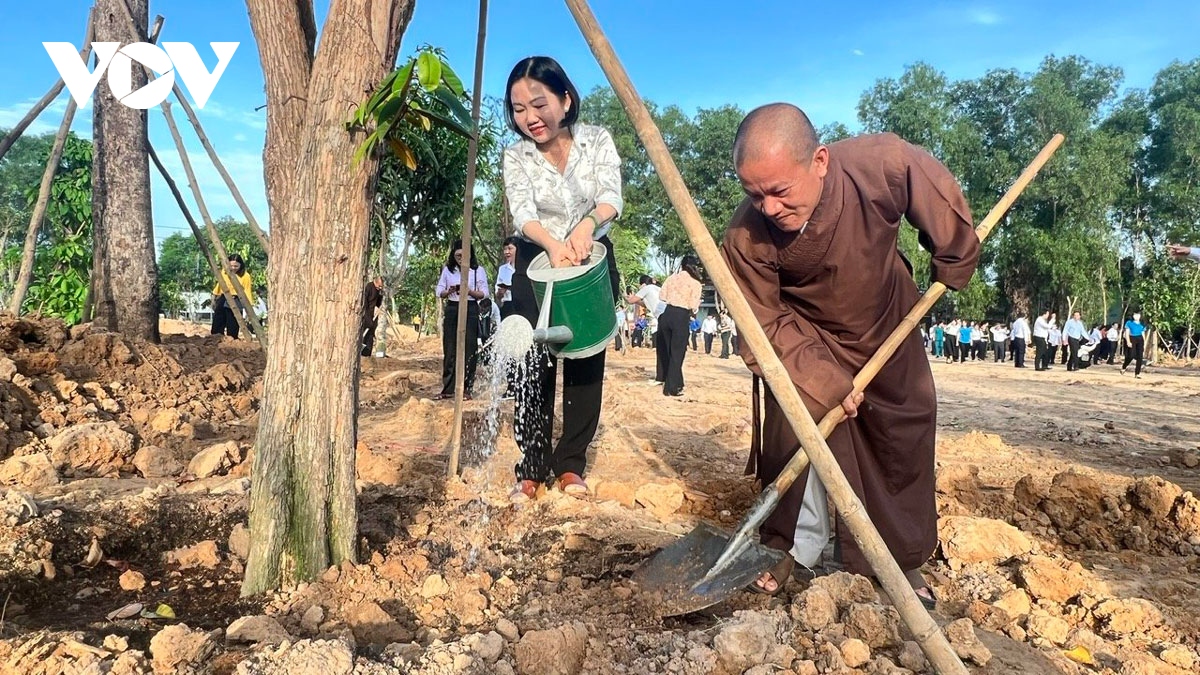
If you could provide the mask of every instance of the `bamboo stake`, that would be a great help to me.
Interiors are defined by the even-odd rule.
[[[56,135],[39,187],[38,197],[31,216],[25,239],[19,273],[10,304],[9,310],[15,316],[19,316],[20,310],[30,285],[38,235],[42,223],[46,215],[52,184],[60,162],[77,107],[72,97],[68,102],[62,121]]]
[[[470,296],[464,295],[463,277],[470,278],[469,271],[464,274],[464,267],[470,270],[474,190],[478,146],[484,54],[487,20],[488,0],[479,0],[478,28],[472,96],[472,117],[474,131],[469,141],[467,174],[464,197],[462,244],[463,264],[459,266],[460,278],[459,301],[459,311],[457,319],[457,344],[455,370],[455,403],[448,466],[448,477],[457,477],[461,451],[465,380],[465,347],[468,312],[466,302]]]
[[[199,248],[207,261],[214,276],[225,294],[235,293],[234,289],[226,285],[221,273],[221,268],[213,256],[211,251],[187,206],[185,201],[175,182],[161,162],[152,146],[148,146],[148,153],[150,158],[167,184],[192,232]],[[244,318],[239,312],[234,312],[234,316],[242,330],[247,331],[249,330]]]
[[[937,671],[943,674],[966,674],[967,670],[929,615],[923,608],[849,484],[794,387],[788,374],[751,310],[707,229],[657,128],[585,0],[566,0],[584,36],[632,121],[695,248],[738,325],[743,327],[742,335],[759,363],[765,380],[775,393],[788,420],[838,509],[908,627]]]
[[[64,81],[60,78],[32,108],[9,132],[0,142],[0,160],[6,154],[32,122],[58,97],[65,85]],[[93,36],[93,23],[94,15],[93,11],[89,10],[83,46],[79,53],[81,60],[86,61],[90,56],[92,50],[91,43]]]
[[[174,84],[173,93],[179,102],[213,164],[221,177],[229,188],[236,203],[242,211],[254,233],[269,256],[270,249],[268,235],[262,230],[235,183],[223,164],[209,140],[196,114],[184,96],[178,84]]]
[[[169,102],[164,101],[161,106],[169,129],[174,140],[195,201],[214,248],[217,252],[222,269],[229,278],[237,298],[240,299],[254,333],[263,349],[267,349],[267,341],[265,333],[250,302],[249,297],[238,276],[234,274],[228,263],[228,256],[206,206],[197,181],[185,146],[174,121]]]
[[[223,165],[207,137],[195,113],[183,94],[178,82],[174,82],[172,92],[181,105],[188,119],[215,167],[231,191],[235,201],[242,210],[253,231],[269,256],[269,240],[266,234],[262,231],[235,184]],[[128,23],[128,27],[131,34],[141,39],[128,7],[123,0],[119,4]],[[155,28],[149,41],[155,42],[163,21],[163,17],[157,16]],[[165,100],[162,105],[167,105]]]

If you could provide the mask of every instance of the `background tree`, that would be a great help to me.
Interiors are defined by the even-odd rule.
[[[371,154],[353,161],[364,136],[347,131],[357,102],[376,87],[395,64],[401,37],[415,8],[412,0],[332,0],[318,46],[315,14],[311,0],[283,3],[272,0],[248,0],[250,19],[262,62],[267,100],[267,132],[264,161],[272,237],[269,277],[272,300],[271,340],[267,354],[260,421],[254,452],[250,513],[251,545],[242,594],[260,593],[290,581],[312,579],[332,564],[356,558],[357,524],[355,470],[359,324],[377,162]]]
[[[70,324],[79,323],[83,312],[92,262],[91,237],[91,185],[92,143],[68,134],[51,187],[43,226],[38,230],[31,281],[21,310],[59,318]],[[37,194],[41,174],[50,151],[53,134],[19,139],[0,164],[0,234],[6,229],[4,255],[0,259],[0,267],[5,270],[3,295],[7,301],[20,261],[23,238]]]

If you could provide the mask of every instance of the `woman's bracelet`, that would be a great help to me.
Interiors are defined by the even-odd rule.
[[[600,225],[599,219],[591,212],[587,213],[589,214],[585,214],[584,219],[589,219],[592,221],[594,230],[599,229]]]

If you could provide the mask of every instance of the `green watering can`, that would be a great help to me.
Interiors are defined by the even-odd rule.
[[[527,270],[539,308],[539,318],[534,333],[534,341],[547,345],[554,355],[561,358],[582,359],[602,352],[614,337],[618,328],[614,310],[615,304],[608,272],[608,249],[600,242],[594,242],[591,254],[585,263],[574,267],[553,268],[545,251],[532,260]]]

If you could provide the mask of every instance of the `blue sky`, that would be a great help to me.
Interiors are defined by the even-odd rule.
[[[1200,3],[1193,0],[1153,0],[1141,3],[1102,1],[915,2],[891,1],[816,3],[793,0],[745,0],[733,3],[704,0],[593,0],[593,9],[643,97],[689,111],[733,102],[744,109],[782,99],[804,106],[818,125],[839,121],[856,128],[855,109],[859,95],[879,78],[899,76],[908,64],[924,60],[954,79],[975,78],[994,67],[1033,71],[1045,56],[1077,54],[1124,69],[1127,87],[1148,87],[1157,71],[1172,61],[1200,58],[1195,30],[1200,24]],[[162,40],[193,42],[210,68],[216,63],[208,41],[234,41],[242,43],[199,118],[261,224],[268,222],[261,163],[265,118],[261,71],[244,1],[236,0],[151,0],[151,13],[166,16]],[[0,128],[13,125],[58,77],[41,41],[81,42],[90,0],[0,1]],[[485,64],[484,94],[499,96],[510,65],[526,55],[555,55],[584,93],[605,80],[562,1],[492,1]],[[473,66],[478,4],[471,0],[420,0],[400,51],[403,57],[424,43],[445,47],[450,61],[468,83]],[[193,135],[185,130],[190,154],[211,214],[242,216]],[[154,214],[157,239],[188,230],[164,184],[154,175]],[[150,110],[151,140],[178,182],[184,182],[181,164],[159,110]],[[34,126],[35,133],[57,129],[66,101],[65,92]],[[75,118],[75,132],[90,137],[90,106]],[[330,2],[318,0],[318,19],[322,22]]]

